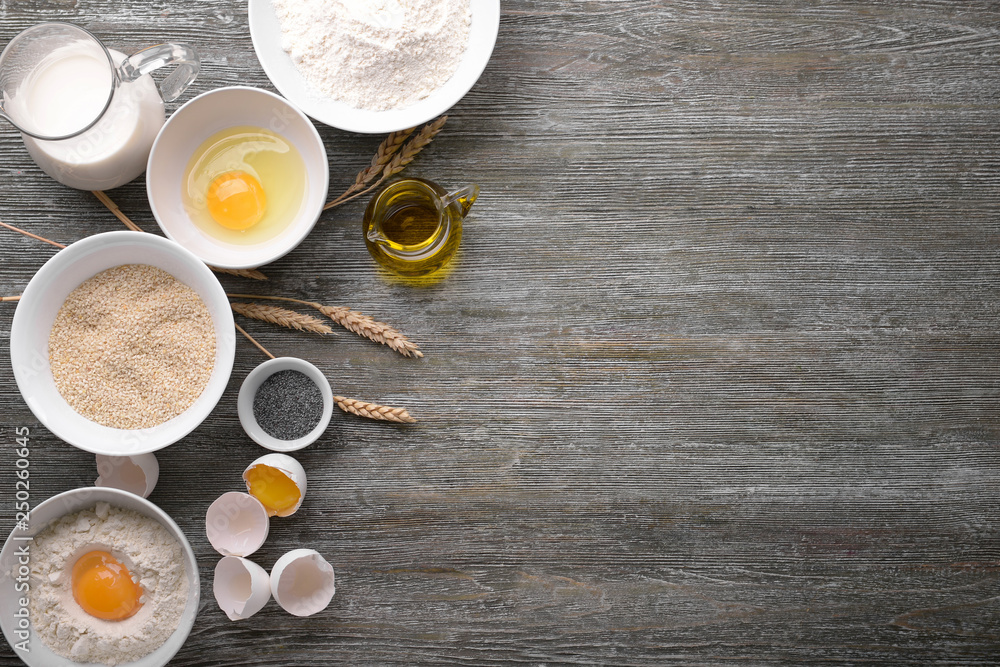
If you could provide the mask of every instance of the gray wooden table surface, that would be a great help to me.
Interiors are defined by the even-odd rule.
[[[327,339],[237,319],[273,353],[305,357],[325,371],[337,393],[408,408],[420,423],[395,427],[337,413],[323,439],[297,455],[310,476],[307,500],[295,517],[274,521],[266,546],[251,558],[268,568],[288,549],[312,546],[337,569],[338,591],[327,611],[303,620],[272,603],[250,621],[228,622],[212,598],[211,575],[218,558],[204,536],[204,511],[220,493],[239,489],[242,469],[264,451],[241,432],[235,410],[239,383],[265,357],[241,338],[232,380],[216,411],[191,436],[159,453],[162,477],[151,498],[175,518],[195,548],[202,578],[202,604],[194,631],[172,664],[180,666],[379,664],[997,664],[1000,655],[1000,4],[983,0],[771,2],[504,0],[498,44],[484,75],[408,172],[452,186],[473,180],[482,186],[454,270],[437,285],[418,287],[387,279],[368,256],[359,233],[363,200],[327,213],[302,247],[265,269],[267,284],[223,277],[227,289],[297,297],[356,308],[395,325],[421,345],[427,357],[412,361],[346,332]],[[185,97],[224,85],[271,87],[251,48],[244,3],[233,0],[2,0],[0,42],[39,20],[62,19],[82,24],[122,51],[166,40],[191,42],[203,57],[203,74]],[[0,129],[0,219],[62,243],[122,227],[91,195],[59,186],[34,167],[14,130]],[[13,305],[0,310],[0,533],[14,526],[14,428],[30,427],[32,500],[94,482],[93,457],[59,441],[36,421],[16,390],[7,353]],[[383,138],[318,127],[329,152],[333,196],[348,186]],[[55,249],[0,230],[0,292],[16,295]],[[109,193],[145,230],[156,231],[141,180]],[[0,665],[20,664],[11,648],[1,647]]]

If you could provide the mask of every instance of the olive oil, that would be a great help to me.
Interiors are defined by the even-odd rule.
[[[433,207],[428,207],[420,203],[408,204],[401,202],[399,206],[388,212],[382,224],[382,232],[389,241],[405,246],[417,245],[429,239],[437,230],[439,222],[439,215],[437,209]]]
[[[387,269],[401,276],[412,277],[424,276],[439,270],[453,257],[461,241],[463,220],[478,195],[479,186],[469,185],[449,194],[438,185],[424,179],[410,178],[394,182],[372,199],[366,210],[363,222],[363,231],[367,248],[375,260]]]

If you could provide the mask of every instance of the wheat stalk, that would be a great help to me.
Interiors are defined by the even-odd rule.
[[[382,157],[389,158],[381,168],[381,174],[375,182],[364,189],[349,196],[345,193],[325,206],[324,210],[335,207],[354,199],[371,191],[381,185],[385,180],[401,171],[430,143],[443,127],[448,117],[444,115],[435,121],[424,126],[416,136],[411,138],[406,144],[396,148],[392,154]],[[373,159],[371,165],[360,173],[359,178],[363,172],[369,181],[378,174],[377,165],[380,161],[381,145],[380,150]]]
[[[386,345],[404,356],[420,358],[424,356],[416,344],[410,341],[396,329],[386,324],[377,321],[371,317],[346,307],[328,306],[313,302],[308,303],[323,314],[346,329],[376,342]]]
[[[238,269],[222,268],[209,265],[209,267],[213,272],[231,275],[261,281],[267,281],[268,277],[260,271],[256,269]]]
[[[140,232],[145,232],[139,226],[120,210],[120,208],[102,191],[92,191],[96,198],[130,230]],[[213,272],[231,275],[257,280],[268,280],[267,276],[261,272],[255,269],[231,269],[208,266]]]
[[[417,423],[415,419],[403,408],[393,408],[359,400],[346,398],[341,396],[334,396],[333,400],[342,411],[370,419],[389,421],[400,423]]]
[[[392,326],[378,321],[371,317],[345,307],[333,306],[328,306],[315,302],[287,297],[254,295],[250,294],[227,294],[231,298],[238,298],[282,301],[301,304],[314,308],[341,326],[355,333],[387,346],[404,356],[420,358],[424,356],[416,344]]]
[[[0,222],[0,226],[19,233],[34,239],[54,246],[61,249],[65,248],[65,245],[31,233],[6,223]]]
[[[128,228],[133,231],[144,231],[126,215],[119,208],[103,191],[97,190],[92,192],[98,200]]]
[[[0,297],[0,302],[18,302],[21,298],[21,296],[17,295],[19,296],[8,296]]]
[[[230,303],[232,310],[237,313],[246,317],[279,325],[283,327],[322,334],[331,334],[333,330],[317,318],[274,306],[246,303]]]
[[[253,337],[241,327],[240,328],[239,324],[234,323],[236,330],[242,334],[246,338],[262,352],[272,360],[276,357],[271,353]]]
[[[363,189],[377,176],[382,172],[384,168],[413,132],[416,128],[411,128],[390,133],[381,143],[371,161],[370,165],[358,173],[354,183],[341,195],[325,205],[324,210],[334,207],[351,195]]]

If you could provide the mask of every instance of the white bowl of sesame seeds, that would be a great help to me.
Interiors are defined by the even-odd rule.
[[[66,247],[44,264],[25,288],[12,321],[10,340],[11,363],[19,390],[33,414],[55,435],[78,448],[97,454],[120,456],[151,452],[178,441],[202,423],[218,403],[230,379],[235,355],[234,319],[225,292],[211,270],[192,253],[171,240],[141,232],[120,231],[94,235]]]

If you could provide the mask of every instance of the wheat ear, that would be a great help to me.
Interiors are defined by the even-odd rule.
[[[274,306],[245,303],[230,303],[232,310],[237,313],[246,317],[275,324],[283,327],[322,334],[331,334],[333,330],[317,318]]]
[[[404,356],[420,358],[424,356],[416,344],[410,341],[396,329],[386,324],[377,321],[371,317],[345,307],[327,306],[311,301],[310,305],[326,316],[346,329],[379,343],[386,345]]]
[[[325,205],[324,210],[334,207],[351,195],[365,188],[376,177],[380,174],[391,159],[415,130],[415,127],[390,133],[379,146],[368,167],[358,172],[354,183],[342,194]]]
[[[417,423],[415,419],[403,408],[394,408],[340,396],[334,396],[333,400],[342,411],[371,419],[389,421],[400,423]]]
[[[435,121],[424,126],[416,136],[411,138],[408,142],[395,152],[382,168],[381,174],[376,181],[364,189],[349,196],[343,195],[325,206],[324,210],[340,205],[372,191],[383,183],[390,177],[402,171],[433,139],[443,127],[448,117],[444,115]],[[374,167],[377,160],[373,158],[373,165],[364,171]],[[379,172],[373,172],[372,177]]]
[[[209,268],[214,272],[224,274],[232,275],[245,278],[262,281],[267,281],[268,277],[257,269],[236,269],[222,268],[209,265]]]
[[[378,321],[371,317],[345,307],[327,306],[314,302],[288,297],[255,295],[249,294],[226,294],[231,298],[237,298],[281,301],[301,304],[315,308],[330,319],[348,330],[385,345],[405,356],[420,358],[424,356],[416,344],[392,326]]]
[[[448,116],[443,116],[435,121],[424,126],[418,134],[399,151],[385,167],[380,182],[389,177],[398,173],[416,157],[434,138],[440,132],[447,120]]]

